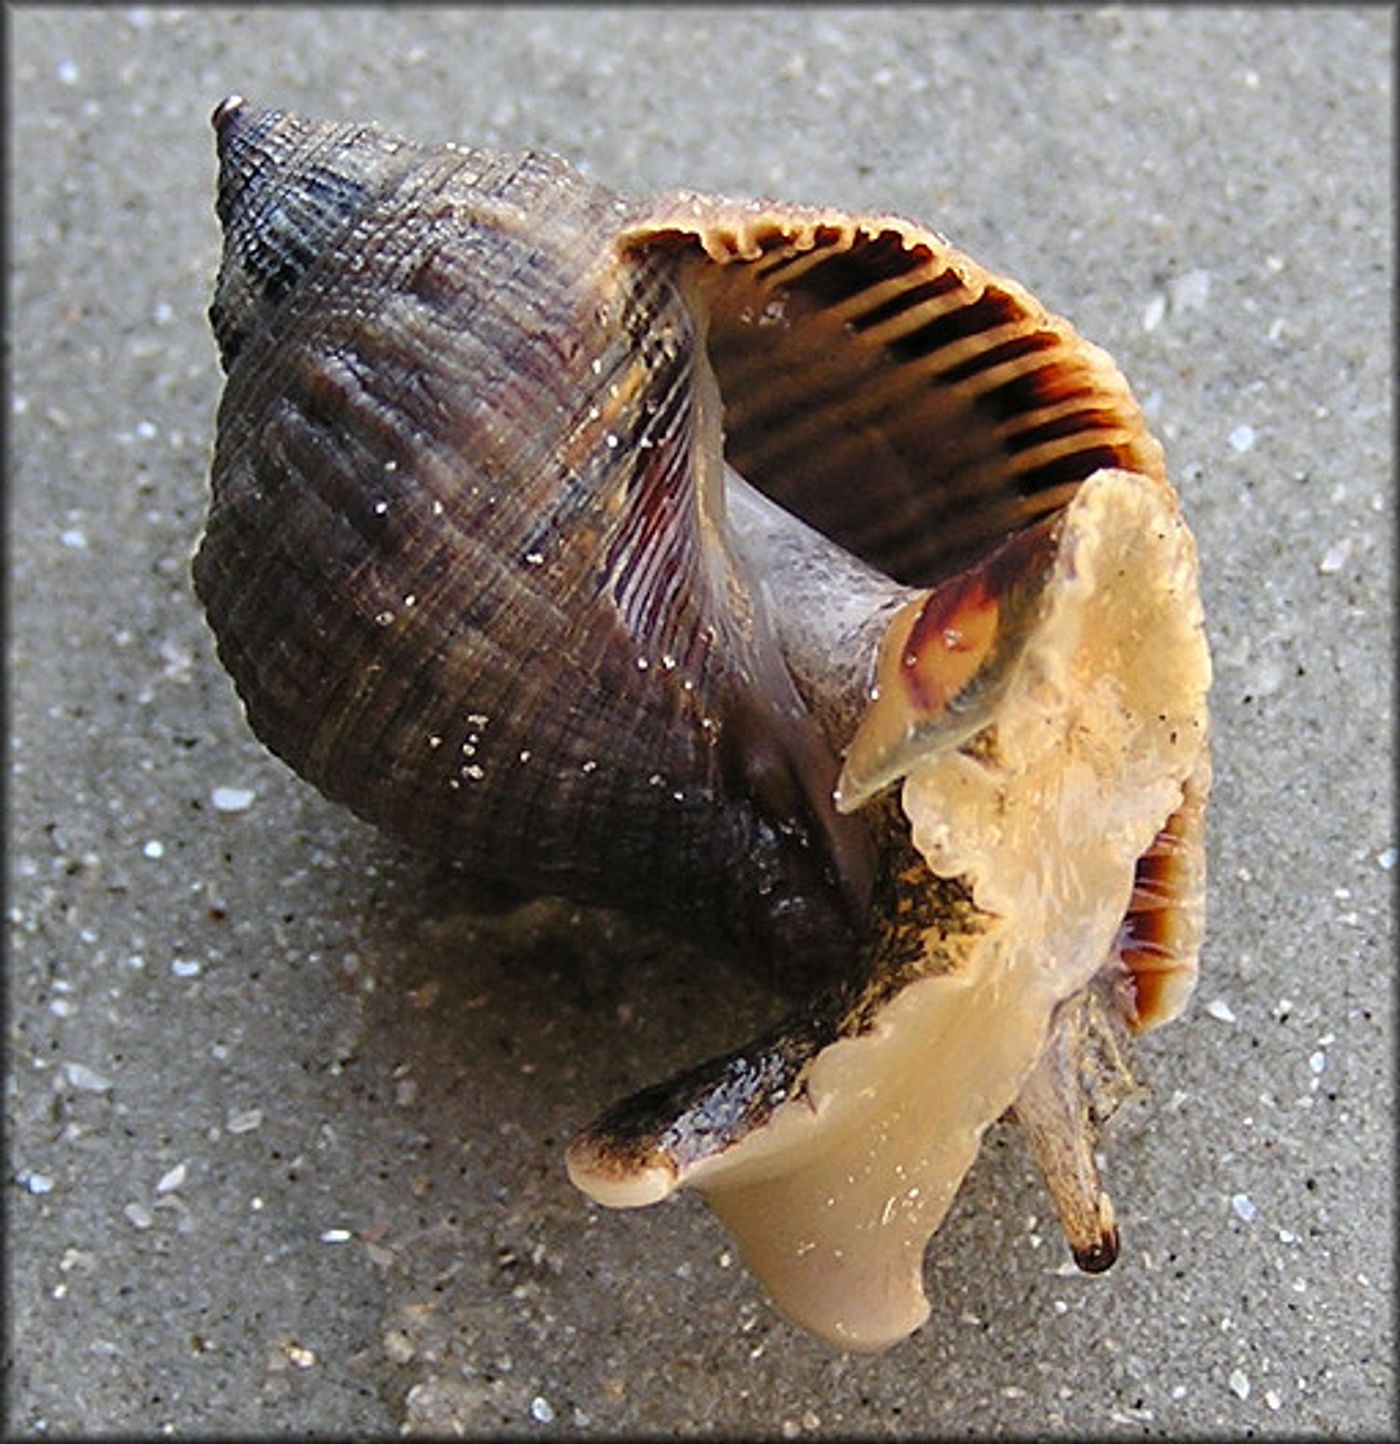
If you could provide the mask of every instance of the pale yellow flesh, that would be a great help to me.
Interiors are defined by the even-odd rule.
[[[577,1184],[612,1207],[651,1203],[678,1185],[698,1188],[737,1239],[745,1261],[789,1319],[848,1351],[879,1351],[918,1328],[930,1309],[922,1288],[922,1254],[974,1158],[985,1129],[1012,1104],[1040,1055],[1055,1004],[1082,988],[1109,956],[1132,891],[1135,862],[1182,799],[1183,786],[1204,752],[1209,664],[1197,591],[1194,547],[1167,485],[1134,474],[1102,471],[1086,481],[1070,505],[1041,617],[994,712],[991,745],[896,759],[915,843],[939,876],[965,878],[984,917],[971,931],[939,942],[949,970],[912,984],[884,1007],[871,1031],[830,1045],[810,1064],[803,1093],[780,1105],[766,1124],[723,1152],[681,1172],[652,1168],[620,1181],[572,1169]],[[842,795],[863,801],[848,774],[886,778],[905,731],[885,715],[850,748]]]
[[[745,1261],[788,1318],[842,1348],[862,1352],[882,1350],[918,1328],[930,1311],[921,1283],[924,1246],[941,1222],[979,1146],[983,1128],[1009,1106],[1038,1049],[1049,1000],[1012,994],[985,978],[930,978],[907,989],[884,1010],[878,1033],[836,1043],[818,1058],[807,1084],[815,1109],[802,1102],[784,1106],[779,1117],[728,1152],[694,1169],[682,1182],[698,1188],[738,1241]],[[984,962],[1000,972],[993,948]]]

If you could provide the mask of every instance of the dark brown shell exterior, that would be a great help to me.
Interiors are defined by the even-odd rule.
[[[692,474],[698,449],[697,356],[706,355],[722,396],[726,459],[764,492],[899,581],[932,582],[1020,525],[1061,505],[1086,475],[1108,465],[1160,476],[1161,457],[1113,364],[1025,294],[906,221],[676,195],[646,204],[623,200],[552,157],[415,146],[363,125],[322,125],[229,101],[217,115],[225,254],[211,316],[229,378],[219,414],[212,506],[194,578],[254,730],[297,771],[362,816],[489,879],[665,916],[760,958],[770,970],[836,974],[849,966],[874,882],[869,818],[837,816],[829,800],[843,740],[826,736],[781,661],[743,561],[724,543]]]

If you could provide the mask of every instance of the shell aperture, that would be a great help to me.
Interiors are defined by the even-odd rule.
[[[227,374],[196,586],[255,732],[319,790],[399,836],[518,889],[620,907],[695,933],[768,976],[794,1006],[770,1034],[617,1104],[578,1135],[567,1160],[574,1182],[604,1204],[632,1207],[693,1186],[734,1233],[749,1265],[787,1317],[845,1349],[876,1350],[903,1338],[926,1317],[922,1257],[989,1125],[1009,1110],[1029,1135],[1077,1260],[1092,1271],[1113,1261],[1118,1231],[1092,1156],[1100,1125],[1133,1086],[1125,1039],[1185,1006],[1201,941],[1208,667],[1192,543],[1143,418],[1112,362],[1026,294],[907,220],[691,195],[626,201],[552,157],[413,145],[362,125],[325,125],[231,100],[217,111],[225,250],[211,315]]]

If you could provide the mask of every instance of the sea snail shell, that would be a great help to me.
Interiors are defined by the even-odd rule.
[[[988,1127],[1009,1108],[1028,1132],[1075,1255],[1091,1271],[1113,1262],[1118,1232],[1093,1159],[1099,1125],[1132,1086],[1125,1037],[1176,1015],[1191,992],[1202,931],[1209,668],[1192,541],[1138,408],[1112,362],[1029,296],[907,220],[677,194],[635,203],[547,156],[412,145],[368,126],[319,124],[231,99],[216,111],[225,248],[211,317],[227,374],[196,587],[257,735],[321,791],[395,833],[521,888],[658,916],[762,967],[796,1002],[771,1035],[618,1104],[579,1135],[567,1159],[573,1181],[605,1205],[643,1205],[691,1185],[717,1210],[780,1310],[849,1350],[880,1350],[923,1322],[922,1257]]]

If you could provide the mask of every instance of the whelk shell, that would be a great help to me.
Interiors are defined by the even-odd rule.
[[[1209,671],[1193,543],[1139,410],[1112,361],[1024,292],[908,220],[689,194],[626,201],[550,156],[413,145],[367,126],[321,124],[229,99],[216,112],[225,249],[211,316],[227,375],[196,586],[255,731],[300,774],[374,823],[519,889],[620,906],[669,922],[762,969],[795,1003],[785,1023],[740,1049],[619,1103],[579,1134],[567,1156],[571,1178],[599,1202],[632,1207],[693,1186],[734,1232],[746,1260],[786,1316],[845,1349],[878,1350],[926,1318],[922,1257],[989,1125],[1009,1109],[1030,1137],[1076,1258],[1091,1271],[1113,1262],[1118,1230],[1093,1157],[1100,1124],[1133,1086],[1125,1040],[1181,1011],[1193,985],[1202,929]]]

